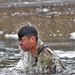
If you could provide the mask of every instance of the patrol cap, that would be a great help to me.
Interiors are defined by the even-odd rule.
[[[26,36],[33,35],[37,38],[35,39],[38,40],[38,34],[36,29],[32,26],[27,25],[27,26],[22,27],[19,31],[18,33],[18,37],[20,41],[24,35],[25,36],[26,34]]]

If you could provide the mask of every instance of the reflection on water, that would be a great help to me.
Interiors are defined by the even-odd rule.
[[[22,7],[16,8],[0,8],[0,75],[26,75],[26,74],[22,72],[18,73],[15,70],[13,73],[8,70],[8,67],[10,70],[13,66],[14,67],[21,57],[19,48],[18,49],[17,33],[20,28],[26,24],[31,23],[29,24],[33,24],[34,27],[36,27],[39,33],[39,37],[45,42],[45,44],[49,45],[60,57],[62,62],[66,65],[65,66],[71,69],[70,71],[66,71],[65,74],[65,75],[69,75],[70,73],[70,75],[75,74],[75,40],[70,38],[70,33],[75,32],[75,12],[74,14],[75,10],[75,5],[62,5],[58,6],[52,5],[54,6],[45,6],[31,7],[27,7],[23,8],[25,7],[20,8]],[[35,74],[38,75],[47,75],[45,74]],[[75,33],[73,37],[74,39],[75,37]],[[60,75],[62,74],[57,74]]]

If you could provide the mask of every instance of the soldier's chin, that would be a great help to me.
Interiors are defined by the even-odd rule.
[[[27,50],[23,48],[21,49],[26,52]]]
[[[21,45],[21,49],[25,50],[26,49],[22,46]]]
[[[20,48],[24,50],[24,48],[22,47]]]

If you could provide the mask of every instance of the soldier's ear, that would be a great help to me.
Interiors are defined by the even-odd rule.
[[[35,40],[35,36],[31,36],[30,41],[30,42],[34,42]]]

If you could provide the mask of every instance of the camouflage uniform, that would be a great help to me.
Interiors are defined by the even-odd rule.
[[[47,47],[42,50],[43,51],[39,53],[41,54],[39,54],[37,62],[35,62],[36,58],[36,57],[38,54],[38,50],[39,50],[45,46],[43,42],[40,40],[39,39],[38,44],[36,49],[37,53],[36,51],[36,56],[33,57],[31,54],[32,53],[25,52],[24,51],[22,56],[24,56],[22,58],[18,63],[16,67],[16,69],[20,69],[26,72],[27,73],[54,73],[63,72],[64,68],[61,62],[59,57],[48,47]]]

